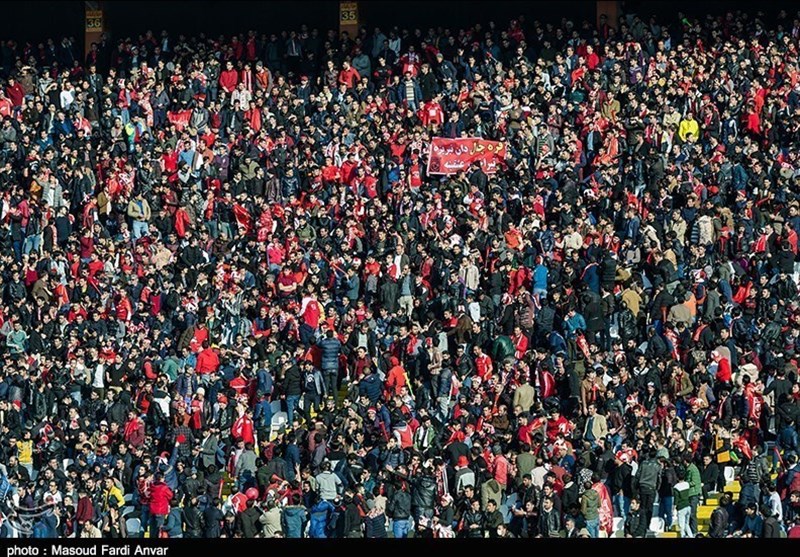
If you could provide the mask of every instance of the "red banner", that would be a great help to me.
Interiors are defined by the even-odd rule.
[[[502,142],[485,140],[478,138],[461,138],[453,139],[434,137],[431,142],[431,146],[427,169],[428,174],[454,174],[466,170],[475,162],[479,162],[486,173],[495,173],[498,166],[505,158],[506,152],[506,145]]]

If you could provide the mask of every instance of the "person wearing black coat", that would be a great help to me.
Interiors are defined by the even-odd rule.
[[[719,467],[710,454],[708,454],[703,456],[702,462],[700,469],[701,479],[704,499],[708,499],[708,493],[714,491],[719,481],[720,472]]]
[[[627,515],[625,521],[624,528],[625,538],[644,538],[646,534],[648,525],[645,516],[640,507],[640,503],[638,499],[634,498],[631,502],[630,510]]]
[[[480,510],[480,503],[479,499],[473,499],[470,504],[470,507],[463,513],[461,521],[461,531],[465,537],[472,538],[482,538],[484,534],[484,524],[485,520],[484,515]]]
[[[190,538],[200,538],[202,533],[202,527],[201,522],[202,514],[199,510],[196,497],[192,497],[190,503],[184,506],[183,511],[184,527],[185,537]]]
[[[435,478],[425,471],[415,478],[412,485],[411,502],[413,514],[416,520],[423,516],[427,518],[432,518],[434,507],[437,487]]]
[[[726,508],[730,504],[731,500],[729,495],[725,494],[720,498],[720,503],[718,507],[715,508],[711,515],[710,522],[709,537],[714,538],[723,538],[727,536],[729,521],[729,514]]]
[[[262,513],[254,506],[255,501],[251,499],[247,501],[247,508],[241,513],[236,516],[236,532],[244,538],[255,538],[260,531],[259,519]]]
[[[363,537],[361,528],[362,520],[358,507],[353,499],[352,493],[346,492],[344,496],[344,505],[345,507],[343,515],[343,533],[345,538],[359,538]]]
[[[602,287],[608,291],[613,290],[616,279],[617,261],[612,252],[608,251],[602,260],[601,267],[601,281]]]
[[[764,517],[762,528],[762,538],[768,539],[771,538],[781,538],[781,528],[779,523],[770,506],[765,504],[761,506],[761,512]]]

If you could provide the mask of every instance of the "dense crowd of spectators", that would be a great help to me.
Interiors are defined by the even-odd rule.
[[[541,23],[524,19],[463,29],[362,29],[355,37],[306,28],[268,35],[176,37],[165,32],[95,44],[84,60],[72,39],[0,45],[0,336],[0,536],[155,537],[644,537],[655,517],[682,536],[800,537],[798,255],[800,148],[800,16],[781,13],[659,20],[627,14],[618,21]],[[432,137],[477,137],[506,142],[506,164],[489,176],[478,164],[454,175],[427,175],[426,162]],[[721,498],[707,525],[698,523],[698,505]],[[741,492],[724,493],[734,480]]]

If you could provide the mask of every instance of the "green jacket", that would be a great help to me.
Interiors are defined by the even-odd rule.
[[[673,488],[673,492],[675,508],[679,510],[690,506],[690,492],[691,490],[690,485],[686,480],[676,483]]]
[[[517,463],[518,477],[520,481],[525,474],[530,474],[533,469],[536,465],[536,460],[535,456],[529,453],[522,453],[517,456]]]
[[[582,494],[581,501],[581,511],[586,521],[598,519],[599,515],[599,507],[600,503],[599,494],[593,489],[589,489]]]
[[[702,485],[701,476],[699,470],[695,464],[691,463],[686,470],[686,481],[688,482],[690,487],[689,492],[689,497],[698,496],[702,495]]]

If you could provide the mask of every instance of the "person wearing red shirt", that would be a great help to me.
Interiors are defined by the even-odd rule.
[[[391,367],[386,377],[385,386],[387,393],[387,399],[400,393],[401,388],[407,384],[406,375],[404,368],[400,364],[398,357],[392,356],[390,359]]]
[[[344,61],[342,68],[338,75],[338,83],[345,85],[349,89],[355,87],[360,80],[360,75],[358,71],[350,65],[349,61]]]
[[[487,381],[492,377],[493,367],[493,363],[490,357],[486,354],[485,354],[480,346],[475,346],[473,350],[475,355],[475,365],[477,374],[483,381]]]
[[[494,478],[501,486],[504,492],[505,491],[508,483],[508,479],[510,464],[507,458],[502,452],[502,450],[499,444],[495,444],[492,448],[492,452],[494,456],[493,469],[493,474]]]
[[[727,358],[724,358],[719,351],[715,350],[712,353],[712,359],[718,365],[715,377],[718,382],[726,384],[730,384],[732,377],[731,365]]]
[[[277,284],[279,296],[283,298],[288,298],[295,294],[298,286],[295,276],[290,267],[285,266],[277,279]]]
[[[586,64],[589,70],[594,70],[600,63],[600,59],[598,55],[594,51],[593,46],[589,45],[586,48]]]
[[[514,345],[515,349],[515,358],[518,360],[522,360],[524,356],[528,349],[529,341],[526,335],[524,335],[520,327],[516,326],[514,329],[514,333],[511,339]]]
[[[0,91],[0,118],[3,118],[7,116],[11,116],[13,112],[13,106],[12,102],[5,94],[1,89]]]
[[[255,444],[254,427],[254,423],[252,419],[252,409],[248,408],[244,414],[233,423],[231,430],[232,437],[237,441],[244,441],[245,444]]]
[[[239,75],[232,63],[229,60],[226,64],[226,69],[220,73],[219,82],[223,90],[230,94],[236,89],[239,81]]]
[[[333,159],[330,157],[326,157],[325,161],[325,165],[322,170],[322,179],[325,184],[327,184],[340,181],[342,177],[342,174],[339,167],[338,167],[333,163]]]
[[[170,504],[174,494],[172,490],[164,481],[164,475],[160,471],[156,476],[155,480],[150,487],[150,495],[149,512],[151,517],[150,526],[150,538],[157,538],[159,529],[162,527],[170,510]]]
[[[552,442],[557,438],[559,433],[567,433],[573,429],[573,427],[568,420],[561,415],[559,410],[555,409],[550,412],[550,417],[547,421],[546,426],[546,434],[548,442]]]
[[[134,447],[139,447],[143,445],[145,440],[145,427],[143,422],[137,414],[135,410],[130,410],[128,414],[128,420],[124,427],[124,439],[126,443]]]
[[[207,340],[203,344],[203,350],[197,355],[196,371],[198,375],[203,375],[213,373],[219,369],[220,363],[219,358],[215,350],[209,347]]]
[[[355,153],[350,152],[345,160],[342,164],[340,168],[340,175],[343,182],[348,185],[351,185],[353,180],[356,175],[356,170],[358,167],[358,163],[355,158]]]
[[[23,103],[25,94],[23,89],[20,83],[16,81],[13,77],[8,78],[8,83],[6,87],[5,92],[9,99],[12,103],[14,107],[20,107]]]
[[[443,126],[444,120],[444,113],[440,104],[441,98],[441,94],[436,94],[433,99],[430,100],[424,104],[420,112],[420,119],[425,127],[430,128]]]

